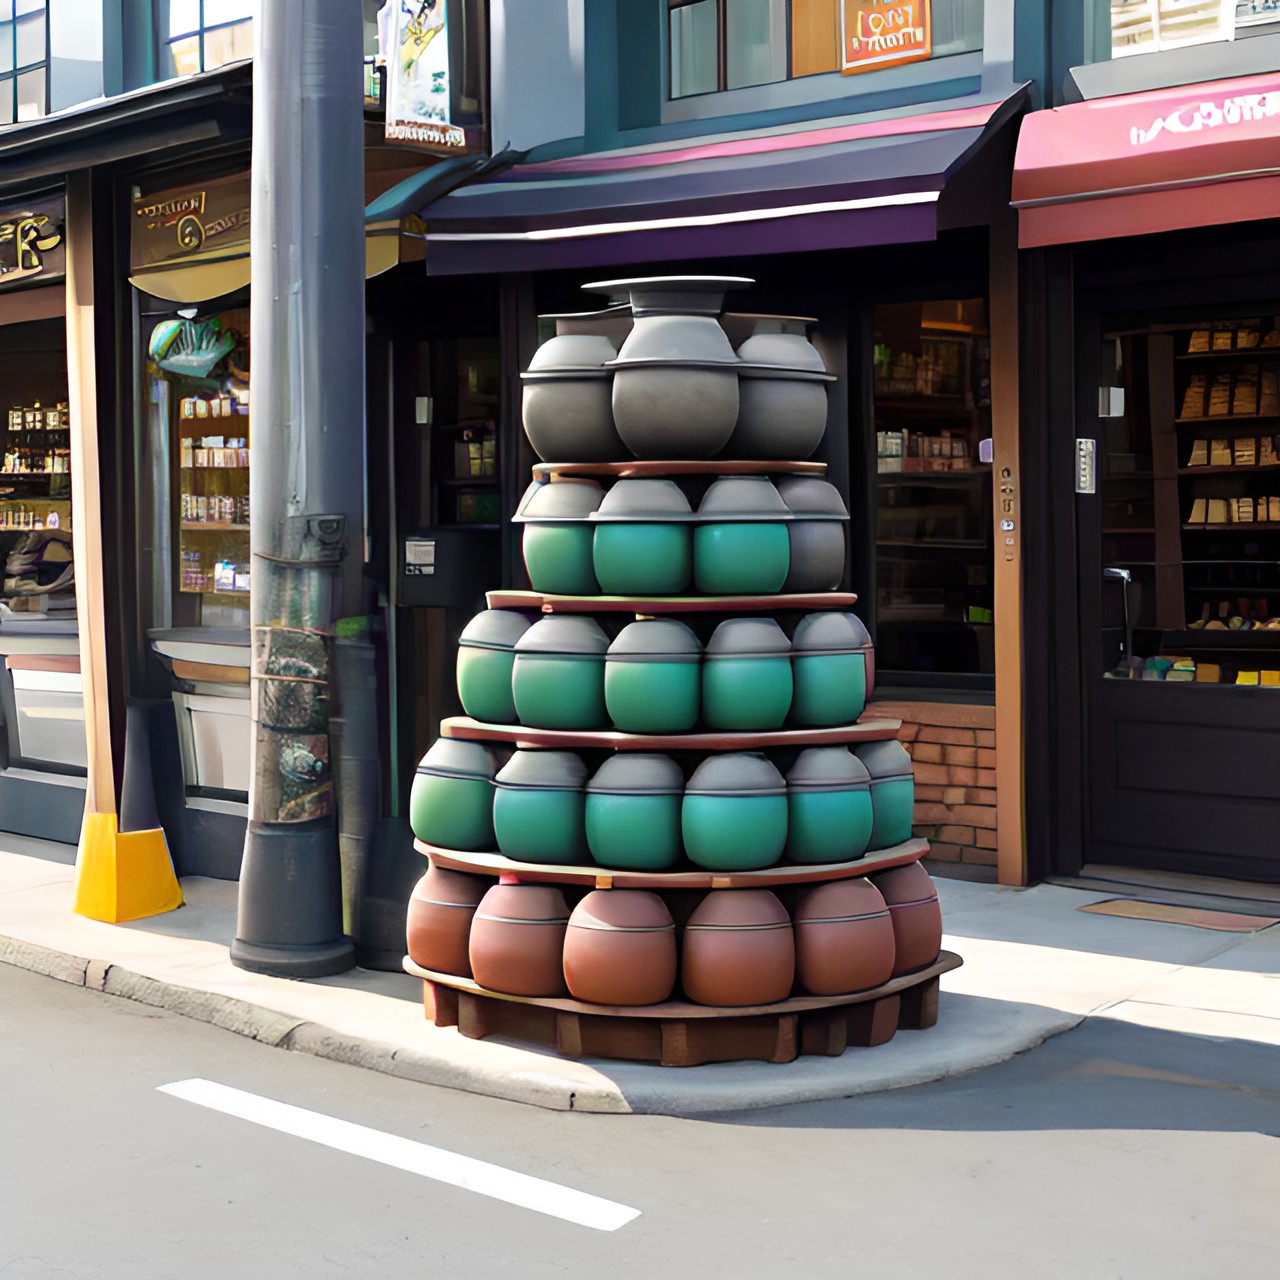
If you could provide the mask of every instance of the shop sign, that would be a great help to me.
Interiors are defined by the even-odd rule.
[[[57,199],[30,206],[23,206],[0,212],[0,289],[39,277],[53,277],[65,274],[65,217],[63,200]]]
[[[387,67],[385,136],[388,141],[416,145],[433,151],[462,152],[469,147],[465,129],[451,122],[451,95],[447,14],[447,0],[390,0],[384,46]]]
[[[1130,130],[1130,144],[1136,148],[1153,142],[1163,134],[1183,134],[1224,127],[1238,126],[1253,121],[1269,120],[1280,114],[1280,92],[1264,92],[1228,96],[1215,100],[1198,101],[1178,108],[1165,115],[1156,117],[1147,128],[1132,126]]]
[[[880,69],[929,58],[932,52],[930,0],[841,0],[841,21],[842,74],[851,74]]]
[[[248,174],[238,174],[206,182],[143,195],[135,188],[133,206],[131,262],[133,271],[179,262],[187,258],[223,257],[248,250],[250,227],[250,186]]]

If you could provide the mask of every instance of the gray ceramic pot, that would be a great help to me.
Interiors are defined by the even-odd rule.
[[[637,458],[675,460],[712,458],[721,452],[732,434],[739,414],[739,379],[732,364],[708,363],[700,365],[656,364],[616,365],[612,390],[612,409],[619,437]]]
[[[638,318],[652,314],[718,316],[723,309],[724,296],[726,292],[747,287],[755,282],[751,278],[720,276],[660,276],[656,277],[630,278],[590,283],[583,286],[586,291],[605,294],[612,299],[627,294],[634,315]]]
[[[777,491],[794,518],[788,526],[790,545],[790,568],[782,590],[789,593],[819,592],[838,588],[844,575],[846,558],[846,528],[849,517],[847,509],[837,489],[826,481],[814,478],[792,476],[778,480]]]
[[[560,334],[543,344],[534,355],[523,377],[522,413],[525,430],[533,448],[542,460],[569,461],[615,461],[626,457],[626,451],[614,427],[611,406],[611,372],[603,366],[616,355],[612,342],[601,334]]]
[[[826,373],[820,354],[805,337],[803,321],[782,317],[759,319],[754,333],[737,350],[742,361],[739,418],[725,452],[726,456],[747,459],[805,459],[816,450],[825,431],[827,412],[826,382],[834,379]]]

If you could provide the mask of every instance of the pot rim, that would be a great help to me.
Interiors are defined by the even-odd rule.
[[[928,905],[939,901],[938,895],[935,894],[929,897],[902,902],[887,904],[887,910],[891,912],[895,909],[904,907],[924,905]]]
[[[563,916],[540,918],[516,917],[507,917],[484,913],[476,910],[476,918],[498,923],[524,925],[567,924],[569,918],[567,914]]]
[[[889,908],[887,907],[876,911],[849,915],[804,917],[797,915],[794,922],[797,927],[801,925],[816,924],[848,923],[871,919],[888,918]]]
[[[736,372],[745,366],[735,353],[730,357],[719,359],[684,359],[660,357],[635,357],[627,358],[620,356],[613,360],[605,362],[601,368],[609,372],[628,369],[656,369],[669,368],[703,370],[727,370]]]
[[[684,793],[686,797],[738,798],[771,798],[778,797],[785,798],[787,794],[786,786],[779,787],[757,788],[746,787],[737,789],[719,788],[707,788],[686,786]]]
[[[718,932],[751,931],[755,932],[762,931],[792,930],[793,922],[789,919],[784,921],[775,921],[756,923],[734,924],[719,924],[689,923],[685,925],[685,932],[696,931]]]
[[[612,375],[611,367],[614,362],[608,362],[600,366],[562,366],[553,369],[524,371],[519,376],[524,383],[535,383],[565,381],[608,381]]]
[[[570,920],[568,927],[605,932],[634,933],[659,933],[674,932],[675,926],[673,921],[662,925],[640,926],[629,926],[610,924],[597,921],[588,922],[584,920]]]
[[[425,767],[419,763],[415,770],[415,776],[425,776],[448,777],[493,783],[493,775],[485,773],[448,768],[434,765]]]
[[[782,381],[815,382],[824,383],[836,381],[837,375],[822,371],[756,362],[741,361],[738,372],[743,378],[756,379],[764,378]],[[606,362],[606,366],[617,362]]]
[[[804,782],[788,783],[788,793],[801,794],[815,792],[870,791],[870,779],[855,779],[844,781]]]

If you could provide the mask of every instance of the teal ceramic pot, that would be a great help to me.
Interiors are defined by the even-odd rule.
[[[637,596],[676,595],[687,589],[693,575],[692,512],[685,494],[673,481],[656,479],[618,480],[604,498],[594,516],[593,572],[604,594]]]
[[[604,699],[604,658],[609,638],[591,618],[577,615],[551,615],[533,624],[516,642],[512,681],[513,700],[519,722],[527,726],[556,729],[597,729],[609,724]]]
[[[457,662],[457,688],[465,712],[476,720],[499,724],[514,724],[516,716],[511,687],[515,643],[533,623],[530,616],[514,610],[486,610],[472,618],[460,635]]]
[[[624,628],[610,645],[606,657],[604,683],[606,708],[616,728],[627,733],[678,733],[688,731],[699,721],[701,644],[688,626],[672,618],[635,621]]]
[[[563,865],[581,863],[587,859],[584,819],[584,787],[588,769],[574,753],[561,751],[516,751],[496,776],[493,809],[493,824],[498,846],[503,855],[518,861]]]
[[[681,834],[681,802],[684,790],[684,774],[669,756],[647,753],[620,752],[606,761],[587,783],[585,805],[586,840],[594,861],[609,868],[645,871],[664,871],[677,865],[683,850]]]
[[[779,625],[771,618],[732,618],[718,625],[706,647],[702,672],[702,718],[707,728],[730,731],[767,731],[781,728],[787,717],[793,696],[793,678],[790,658],[791,646]]]
[[[533,590],[549,594],[594,595],[600,591],[592,565],[593,527],[588,518],[599,506],[604,494],[600,485],[591,479],[563,478],[550,483],[534,484],[526,492],[514,520],[522,525],[522,548],[527,573]]]
[[[694,539],[694,583],[700,593],[715,595],[743,595],[772,594],[781,590],[790,569],[790,544],[786,525],[791,516],[775,487],[764,477],[721,477],[708,488],[698,508]]]
[[[801,752],[787,775],[789,816],[786,855],[792,862],[809,863],[844,862],[864,856],[872,836],[873,814],[869,774],[865,766],[843,746],[809,748]]]
[[[494,843],[493,812],[495,763],[490,751],[479,743],[440,738],[428,751],[419,764],[411,787],[410,800],[410,822],[415,837],[435,846],[462,851],[491,850]]]
[[[729,753],[709,758],[697,768],[686,786],[681,813],[682,835],[687,857],[700,867],[717,871],[738,871],[759,869],[773,865],[781,858],[787,841],[788,810],[785,780],[764,755],[749,753]]]
[[[911,757],[898,740],[862,744],[854,751],[869,772],[874,819],[869,849],[875,851],[893,847],[911,839],[914,801],[914,782]]]
[[[846,532],[849,516],[843,500],[834,485],[816,478],[791,476],[779,479],[777,491],[794,518],[788,526],[790,553],[790,568],[782,589],[786,593],[811,593],[838,589],[844,576],[846,561]]]
[[[857,721],[865,709],[867,696],[868,656],[871,651],[871,639],[863,624],[854,614],[846,612],[819,612],[807,615],[796,627],[791,642],[793,675],[795,687],[790,716],[792,724],[804,727],[820,727],[851,724]]]

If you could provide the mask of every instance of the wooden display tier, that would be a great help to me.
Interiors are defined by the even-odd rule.
[[[874,719],[838,726],[755,732],[708,731],[665,734],[630,734],[615,730],[573,730],[545,729],[528,726],[487,724],[465,716],[452,716],[440,721],[440,735],[446,738],[502,742],[521,748],[556,748],[576,750],[701,751],[727,752],[879,741],[896,738],[901,727],[901,720]]]
[[[546,1045],[571,1058],[600,1057],[682,1066],[750,1059],[786,1063],[803,1054],[838,1056],[849,1046],[868,1047],[888,1042],[899,1029],[924,1029],[936,1024],[940,975],[961,966],[961,957],[943,950],[934,964],[866,991],[836,996],[800,996],[772,1005],[725,1008],[673,1001],[651,1006],[623,1007],[596,1005],[570,999],[517,997],[486,990],[468,979],[424,969],[405,957],[405,971],[423,979],[426,1015],[439,1027],[456,1026],[461,1034],[475,1040],[499,1034]]]
[[[578,885],[599,889],[705,889],[760,888],[848,879],[868,875],[918,861],[928,854],[928,840],[913,838],[899,845],[870,853],[851,861],[818,864],[780,863],[759,870],[739,871],[711,871],[683,861],[670,871],[638,871],[596,865],[531,863],[510,859],[499,853],[460,851],[442,848],[415,838],[414,847],[437,867],[494,877],[512,875],[529,882]]]
[[[616,462],[547,462],[535,464],[531,470],[535,481],[545,483],[557,476],[590,476],[624,478],[660,477],[681,475],[694,476],[721,476],[774,474],[820,476],[826,474],[827,464],[820,462],[777,460],[633,460]]]
[[[810,611],[851,609],[858,599],[855,593],[831,591],[819,593],[740,596],[570,596],[518,590],[489,591],[485,596],[489,609],[537,609],[544,613],[622,613],[640,615],[675,613],[720,613]]]

